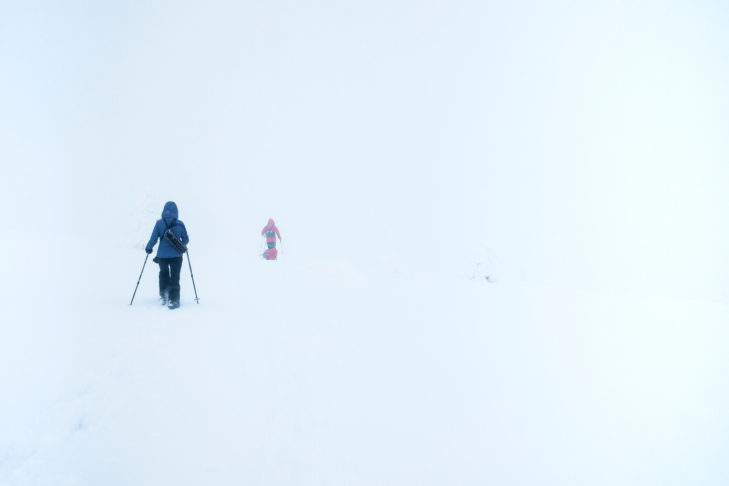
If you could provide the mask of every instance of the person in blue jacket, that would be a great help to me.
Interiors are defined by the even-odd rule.
[[[160,265],[159,282],[159,290],[162,303],[172,309],[178,308],[180,304],[180,286],[179,282],[182,263],[182,254],[163,236],[168,228],[185,246],[190,241],[184,223],[178,219],[178,208],[174,201],[168,201],[164,207],[161,219],[156,222],[149,241],[146,246],[145,250],[147,254],[151,254],[156,243],[160,242],[154,261]]]

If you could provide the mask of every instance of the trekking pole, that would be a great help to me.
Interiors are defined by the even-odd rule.
[[[192,281],[195,295],[195,298],[196,304],[199,304],[199,299],[197,295],[195,283],[193,273],[191,266],[189,254],[189,250],[185,253],[187,253],[188,258],[187,258],[191,276]]]
[[[145,257],[144,263],[137,283],[135,287],[134,293],[131,300],[129,305],[131,306],[135,297],[137,289],[141,279],[149,254],[149,252]]]

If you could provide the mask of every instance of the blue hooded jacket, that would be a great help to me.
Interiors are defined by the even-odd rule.
[[[165,204],[162,214],[162,218],[156,222],[149,241],[145,250],[151,250],[157,242],[157,240],[161,240],[157,253],[157,258],[176,258],[182,256],[163,235],[169,227],[175,235],[187,246],[189,239],[184,223],[178,220],[178,209],[176,205],[172,200]]]

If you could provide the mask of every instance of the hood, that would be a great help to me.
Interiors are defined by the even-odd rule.
[[[271,227],[275,224],[273,219],[269,219],[268,222],[267,226]]]
[[[164,222],[168,225],[172,224],[172,222],[178,219],[178,209],[175,202],[170,201],[165,204],[162,214],[162,218]]]

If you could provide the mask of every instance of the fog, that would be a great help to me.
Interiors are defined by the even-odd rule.
[[[534,359],[535,366],[566,370],[562,351],[588,343],[593,364],[619,387],[631,373],[669,391],[666,369],[680,375],[681,361],[665,363],[685,343],[698,343],[683,357],[695,365],[671,395],[679,405],[654,420],[642,420],[625,402],[659,400],[631,380],[613,422],[651,429],[633,441],[637,451],[665,433],[664,425],[693,415],[695,409],[719,410],[725,364],[716,345],[729,291],[729,234],[724,215],[729,205],[729,93],[729,8],[721,2],[594,2],[360,1],[184,2],[24,2],[0,8],[0,196],[7,249],[43,242],[43,254],[12,253],[2,292],[18,296],[44,282],[68,282],[61,325],[70,325],[86,293],[125,305],[138,267],[124,251],[141,251],[165,201],[175,200],[188,230],[204,303],[221,298],[209,291],[226,288],[229,266],[255,258],[262,225],[274,217],[283,235],[285,275],[305,288],[310,274],[296,273],[307,265],[329,265],[345,276],[349,267],[396,266],[415,278],[472,275],[477,262],[500,283],[507,298],[489,297],[504,320],[509,302],[532,301],[511,284],[590,297],[573,310],[532,291],[549,303],[523,310],[525,331],[545,334],[528,338],[555,346]],[[116,277],[128,271],[130,281],[103,287],[80,281],[89,267],[102,264]],[[567,381],[564,399],[605,412],[601,397]],[[408,294],[409,303],[429,299],[433,315],[447,319],[435,296],[459,294],[450,289]],[[724,421],[700,437],[701,452],[715,452]],[[611,361],[620,342],[630,346],[626,368]],[[658,350],[649,349],[665,321],[671,328]],[[704,319],[682,304],[689,300],[709,306]],[[617,447],[604,423],[602,449]],[[704,375],[713,392],[691,388]],[[117,329],[132,349],[148,349]],[[503,341],[515,346],[521,337],[504,333]],[[193,332],[176,354],[197,342]],[[217,307],[214,314],[223,322],[228,308]],[[668,445],[664,464],[680,449]],[[287,403],[292,416],[299,413],[298,402]],[[604,329],[596,325],[602,318],[616,326]],[[474,299],[461,312],[480,308]],[[20,303],[8,316],[23,316]],[[546,427],[534,410],[533,422]],[[521,463],[506,451],[507,462]]]
[[[645,292],[688,292],[697,297],[723,299],[727,290],[725,250],[729,239],[720,219],[726,204],[727,107],[726,8],[717,2],[641,2],[637,5],[575,2],[345,2],[189,2],[102,4],[33,2],[6,8],[2,23],[2,158],[6,167],[2,194],[7,224],[72,228],[88,234],[129,232],[129,211],[150,195],[155,206],[176,198],[198,238],[219,238],[223,228],[254,234],[269,216],[279,218],[294,247],[306,252],[377,256],[386,248],[402,258],[448,260],[453,253],[476,259],[484,246],[508,256],[518,276],[543,283]]]

